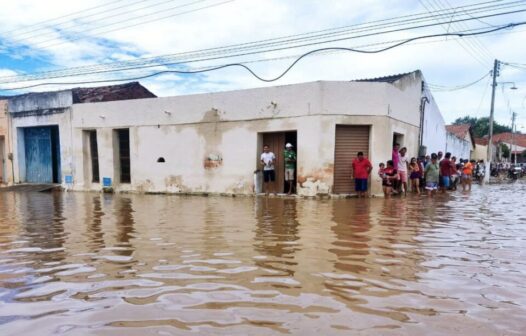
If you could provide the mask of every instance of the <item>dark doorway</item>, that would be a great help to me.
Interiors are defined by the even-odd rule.
[[[45,127],[32,127],[24,129],[24,146],[26,166],[26,182],[33,183],[61,183],[60,158],[60,151],[59,130],[58,126],[47,126]]]
[[[287,131],[285,132],[281,132],[263,133],[263,145],[267,145],[271,148],[269,150],[275,154],[277,163],[275,167],[276,179],[276,192],[283,193],[289,192],[286,189],[287,185],[285,182],[285,171],[284,152],[285,146],[288,142],[293,145],[293,150],[297,153],[297,131]],[[294,173],[293,192],[294,194],[296,192],[297,170],[297,165]],[[263,148],[259,148],[259,153],[261,154]]]
[[[92,182],[97,183],[101,182],[100,181],[99,168],[98,147],[97,138],[97,134],[96,130],[90,130],[92,131],[88,131],[89,135],[90,156],[91,160]]]
[[[130,164],[130,150],[129,133],[129,129],[117,129],[118,141],[119,157],[120,179],[120,183],[131,183]]]
[[[392,145],[394,148],[394,145],[398,143],[400,146],[400,148],[403,147],[404,137],[404,135],[399,133],[393,133],[393,140]]]

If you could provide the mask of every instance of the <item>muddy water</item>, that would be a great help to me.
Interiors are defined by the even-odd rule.
[[[482,188],[475,187],[471,194],[456,193],[431,200],[426,198],[347,200],[304,200],[253,198],[217,198],[137,195],[105,195],[82,193],[0,193],[0,325],[1,335],[303,335],[521,335],[526,325],[526,182]]]

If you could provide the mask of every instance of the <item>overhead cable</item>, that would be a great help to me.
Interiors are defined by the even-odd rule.
[[[513,23],[484,31],[469,33],[446,33],[426,35],[410,38],[398,43],[382,48],[374,50],[363,50],[351,48],[337,47],[331,47],[315,49],[303,54],[290,64],[282,73],[275,77],[271,78],[264,78],[255,73],[251,68],[241,63],[231,63],[194,71],[190,70],[168,70],[156,72],[148,75],[130,78],[126,78],[106,80],[60,83],[42,83],[16,88],[0,89],[3,90],[18,90],[47,85],[77,85],[98,83],[130,81],[143,79],[169,73],[182,74],[193,74],[209,72],[232,67],[242,67],[260,81],[269,82],[277,81],[287,74],[294,66],[304,58],[315,53],[332,50],[339,50],[359,53],[370,54],[379,53],[402,46],[413,41],[438,37],[452,36],[456,36],[460,37],[481,35],[505,29],[510,29],[519,26],[526,25],[526,21]]]
[[[132,61],[118,64],[124,66],[116,69],[111,68],[107,69],[103,67],[98,70],[91,70],[89,67],[85,70],[81,67],[56,71],[50,71],[26,75],[0,77],[0,83],[8,83],[67,77],[124,71],[141,69],[162,66],[167,66],[215,60],[225,58],[237,57],[258,54],[264,52],[272,52],[310,46],[325,43],[331,43],[372,36],[417,29],[439,25],[442,23],[433,23],[428,24],[363,34],[349,37],[333,38],[328,40],[309,42],[293,45],[289,45],[288,42],[283,46],[278,45],[274,48],[262,48],[275,46],[271,43],[258,45],[256,51],[251,51],[254,46],[239,47],[235,45],[231,47],[224,47],[216,53],[201,53],[205,57],[200,57],[200,51],[182,53],[171,55],[164,57],[156,57]],[[509,11],[504,13],[496,13],[478,17],[492,17],[509,14]],[[177,55],[185,55],[194,56],[194,58],[177,57]],[[454,21],[474,20],[474,18],[465,18]],[[526,9],[518,10],[523,13]],[[225,53],[231,52],[232,54],[225,55]],[[297,42],[304,42],[301,39]]]

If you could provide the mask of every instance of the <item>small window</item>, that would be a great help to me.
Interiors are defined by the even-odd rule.
[[[158,163],[165,163],[165,161],[164,157],[159,157],[157,160]]]

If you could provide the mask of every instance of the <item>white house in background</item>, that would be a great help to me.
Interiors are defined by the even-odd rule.
[[[12,113],[20,113],[15,124],[18,140],[14,142],[19,150],[18,175],[27,177],[26,164],[20,159],[27,146],[19,143],[27,131],[31,139],[39,135],[26,130],[29,126],[57,125],[60,148],[54,149],[53,142],[45,149],[60,154],[60,162],[56,168],[51,153],[46,163],[64,186],[74,190],[100,190],[109,186],[115,191],[131,191],[157,193],[216,193],[249,194],[254,192],[254,172],[261,168],[259,158],[263,144],[268,144],[277,156],[277,182],[279,191],[283,191],[283,151],[285,143],[292,143],[297,152],[296,186],[298,194],[308,196],[323,194],[354,194],[354,182],[351,176],[351,163],[359,151],[365,152],[375,167],[371,179],[372,194],[381,194],[381,182],[376,173],[378,164],[391,158],[392,145],[396,142],[408,148],[408,155],[416,156],[421,148],[426,147],[432,150],[443,148],[435,139],[444,137],[445,130],[435,124],[442,125],[443,120],[430,92],[424,89],[424,80],[420,70],[410,73],[378,78],[353,81],[325,81],[225,92],[168,97],[86,103],[65,102],[63,109],[49,116],[42,112],[37,116],[26,115],[32,119],[24,118],[23,109],[12,108]]]
[[[463,124],[461,125],[446,125],[447,135],[445,152],[450,152],[451,154],[459,159],[471,159],[472,154],[475,150],[475,142],[470,124]]]

